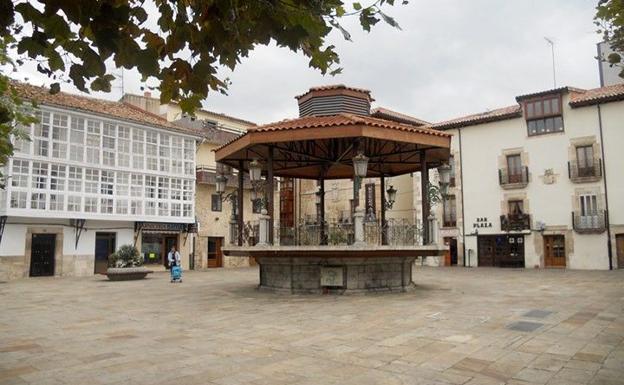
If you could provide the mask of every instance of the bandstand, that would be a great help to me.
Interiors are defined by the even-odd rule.
[[[448,248],[436,243],[435,226],[426,220],[421,228],[420,241],[396,242],[391,235],[396,229],[387,224],[385,204],[381,204],[379,235],[371,242],[364,218],[364,210],[358,202],[360,185],[363,178],[379,178],[382,194],[385,190],[385,178],[421,171],[423,186],[427,186],[429,169],[439,168],[442,188],[448,184],[448,162],[451,135],[428,128],[370,116],[370,91],[338,85],[314,88],[298,97],[300,117],[251,128],[243,135],[217,149],[214,154],[218,163],[217,191],[223,193],[227,179],[233,176],[232,168],[238,170],[238,192],[234,197],[237,209],[232,223],[231,244],[223,248],[223,253],[230,256],[254,257],[260,269],[259,289],[295,293],[341,293],[391,291],[405,291],[413,287],[412,266],[417,257],[443,256]],[[306,237],[307,242],[290,240],[281,244],[273,225],[275,212],[273,196],[277,177],[311,179],[318,180],[319,220],[312,237]],[[325,223],[324,181],[334,179],[352,179],[354,184],[354,208],[351,223],[335,227]],[[255,244],[244,244],[243,184],[247,172],[255,189],[265,204],[260,218],[258,240]],[[428,188],[422,188],[422,218],[429,218]],[[332,231],[347,231],[353,236],[340,238],[342,242],[333,242]]]

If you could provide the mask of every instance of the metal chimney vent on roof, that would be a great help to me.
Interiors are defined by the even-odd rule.
[[[342,113],[349,113],[366,116],[370,115],[370,104],[374,100],[370,95],[370,91],[364,89],[352,88],[341,84],[318,87],[314,87],[304,94],[296,97],[299,105],[299,116],[321,116],[334,115]]]

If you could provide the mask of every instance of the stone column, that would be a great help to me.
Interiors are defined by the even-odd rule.
[[[359,207],[355,209],[354,216],[354,233],[355,241],[354,246],[365,246],[366,244],[364,238],[364,220],[365,214],[362,208]]]
[[[270,233],[269,233],[271,218],[267,213],[267,209],[262,209],[259,218],[259,239],[258,246],[268,246],[269,244]]]
[[[428,228],[429,238],[429,244],[439,244],[438,239],[438,231],[437,220],[434,214],[430,213],[427,221],[429,229]]]

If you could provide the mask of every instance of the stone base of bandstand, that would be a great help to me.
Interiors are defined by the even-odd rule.
[[[353,257],[343,258],[311,257],[256,257],[260,270],[260,279],[259,290],[297,294],[355,294],[385,292],[405,292],[415,287],[412,281],[412,266],[416,257],[369,257],[363,258]],[[327,282],[323,277],[329,270],[333,274],[338,272],[342,274],[342,279],[334,280],[340,285],[326,286]]]

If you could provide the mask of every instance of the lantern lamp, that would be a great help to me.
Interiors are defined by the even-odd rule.
[[[390,208],[392,206],[396,200],[396,198],[397,190],[391,185],[387,190],[387,197]]]
[[[261,176],[262,168],[260,163],[256,158],[249,163],[249,173],[251,182],[257,182],[261,181]]]
[[[226,188],[227,178],[223,175],[217,175],[215,184],[216,186],[216,191],[218,194],[222,194],[224,193]]]
[[[362,178],[366,177],[369,158],[365,156],[362,152],[359,152],[353,159],[352,158],[355,176]]]
[[[443,194],[447,194],[446,193],[450,184],[451,171],[451,167],[447,164],[444,164],[440,166],[439,165],[438,170],[440,187],[441,189]]]

